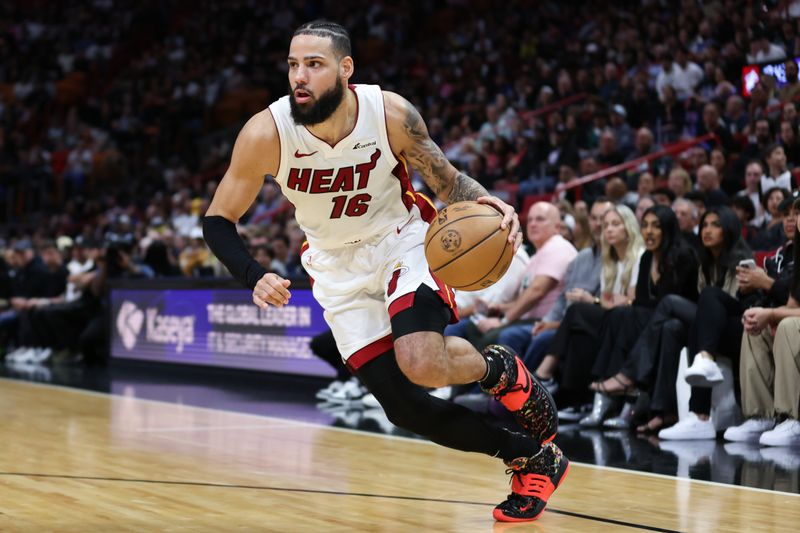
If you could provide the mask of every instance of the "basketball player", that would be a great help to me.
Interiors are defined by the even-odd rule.
[[[425,260],[423,242],[428,223],[437,214],[430,201],[412,190],[407,165],[411,165],[444,203],[473,200],[492,205],[504,215],[500,226],[511,229],[509,240],[517,248],[521,242],[518,220],[513,208],[491,195],[473,179],[455,169],[432,140],[418,111],[405,98],[370,85],[347,85],[355,70],[347,30],[335,23],[316,21],[301,26],[292,37],[288,59],[289,94],[251,118],[241,131],[234,146],[231,163],[203,220],[206,243],[237,279],[253,290],[253,302],[261,308],[286,306],[291,296],[289,281],[265,270],[249,255],[234,226],[255,199],[267,174],[272,175],[296,209],[296,218],[308,238],[300,259],[313,281],[313,294],[322,306],[345,363],[378,399],[391,422],[447,447],[501,457],[512,471],[512,494],[493,511],[497,521],[535,520],[567,471],[569,462],[552,442],[557,429],[556,409],[551,397],[510,350],[495,344],[480,353],[464,339],[442,336],[443,328],[458,317],[451,290],[432,275]],[[496,428],[471,411],[427,394],[424,388],[477,382],[515,414],[526,434]]]

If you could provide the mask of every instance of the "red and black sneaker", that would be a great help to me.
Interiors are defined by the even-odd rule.
[[[551,395],[543,385],[530,373],[521,360],[512,349],[502,345],[489,345],[484,349],[484,353],[503,361],[504,369],[497,384],[490,389],[482,389],[487,393],[492,395],[514,414],[517,421],[535,441],[541,445],[549,443],[556,435],[558,428],[558,418],[556,405]]]
[[[519,522],[536,520],[544,510],[550,497],[563,481],[569,470],[569,461],[555,444],[551,442],[544,447],[537,455],[529,458],[518,458],[506,464],[510,467],[507,473],[512,474],[512,492],[505,501],[495,507],[493,514],[495,520],[503,522]]]

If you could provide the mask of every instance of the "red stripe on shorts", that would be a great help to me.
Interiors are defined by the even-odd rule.
[[[411,292],[400,297],[394,301],[389,305],[388,311],[391,319],[398,313],[413,306],[414,302],[415,293]]]
[[[377,340],[358,350],[347,359],[346,364],[350,371],[354,372],[367,363],[379,356],[389,351],[393,348],[393,339],[391,334]]]

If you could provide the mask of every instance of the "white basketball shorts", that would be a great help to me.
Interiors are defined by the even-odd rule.
[[[424,239],[428,226],[414,206],[407,221],[389,233],[348,247],[331,250],[317,250],[307,249],[301,254],[302,263],[312,279],[313,294],[324,310],[324,317],[331,328],[343,359],[351,371],[393,348],[390,319],[399,312],[412,306],[416,290],[423,284],[432,288],[453,311],[453,321],[458,319],[453,290],[435,277],[430,271],[424,253]]]

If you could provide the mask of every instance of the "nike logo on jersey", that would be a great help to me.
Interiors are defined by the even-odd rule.
[[[297,158],[299,158],[311,156],[317,153],[319,151],[315,151],[310,153],[304,154],[299,152],[297,149],[294,155]]]

